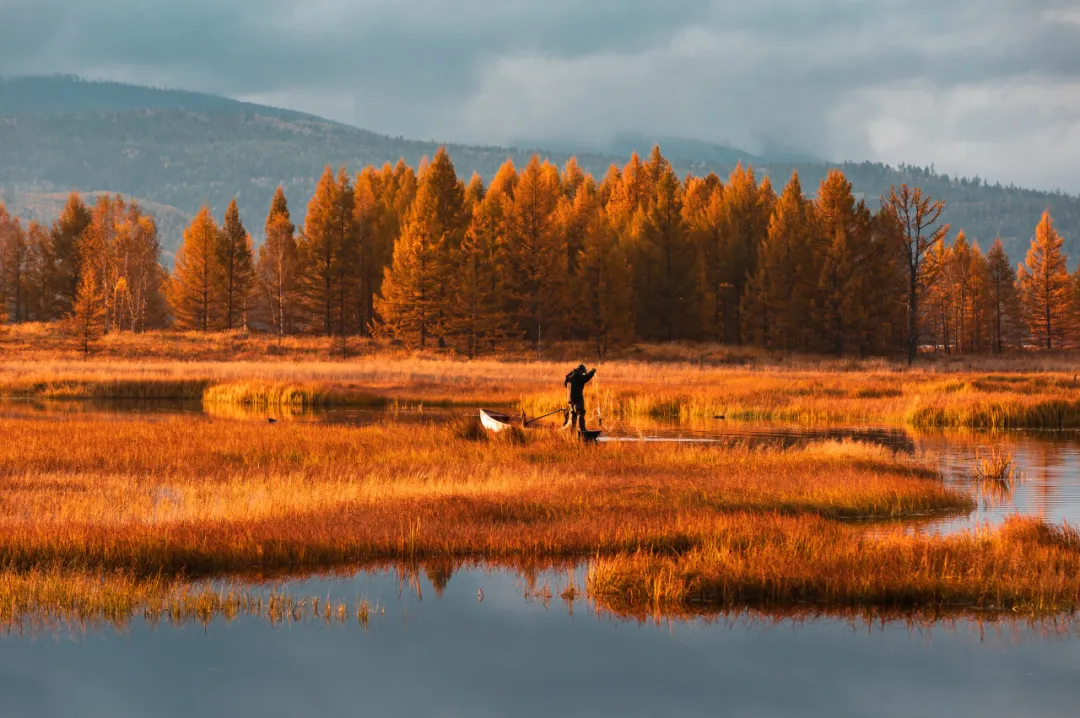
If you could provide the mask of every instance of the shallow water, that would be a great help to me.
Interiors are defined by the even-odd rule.
[[[0,637],[0,714],[12,718],[66,716],[301,716],[318,715],[461,716],[711,716],[715,715],[814,716],[1074,716],[1080,692],[1080,640],[1053,636],[1027,628],[984,629],[967,622],[923,626],[830,619],[798,621],[740,617],[726,619],[639,623],[597,614],[587,602],[577,601],[570,610],[562,601],[526,598],[522,579],[510,573],[472,570],[456,573],[439,597],[429,582],[421,579],[419,596],[391,574],[361,574],[350,579],[297,582],[289,587],[298,594],[345,599],[364,596],[385,608],[366,627],[309,620],[274,627],[258,617],[186,627],[136,625],[120,635],[110,629],[74,635],[66,633]],[[555,590],[564,573],[540,576]]]
[[[361,572],[346,578],[318,578],[273,585],[291,594],[350,602],[365,598],[376,607],[367,627],[312,619],[275,625],[258,616],[186,626],[133,624],[121,632],[111,628],[0,635],[0,715],[7,717],[256,715],[529,716],[683,716],[742,715],[765,716],[1074,716],[1080,699],[1080,639],[1075,628],[1063,633],[1013,623],[980,626],[969,619],[923,624],[828,617],[797,620],[753,614],[705,619],[637,622],[612,616],[583,598],[568,605],[557,596],[570,579],[565,571],[541,573],[531,584],[513,572],[476,568],[457,571],[440,590],[422,573],[413,584],[392,572]],[[1026,478],[1008,499],[965,518],[938,522],[928,530],[952,531],[1022,512],[1080,524],[1080,432],[1033,434],[912,433],[893,429],[813,430],[761,425],[716,424],[689,426],[656,424],[609,427],[611,438],[793,444],[827,438],[857,438],[915,453],[940,466],[948,480],[964,486],[972,458],[994,444],[1010,449]],[[202,412],[197,405],[133,405],[123,402],[104,405],[4,404],[0,410],[6,416],[83,414],[104,419],[140,412],[149,421]],[[292,417],[296,420],[356,423],[444,420],[447,412],[336,411]],[[237,415],[222,420],[267,421],[265,416]],[[584,567],[573,578],[578,587],[585,585]]]

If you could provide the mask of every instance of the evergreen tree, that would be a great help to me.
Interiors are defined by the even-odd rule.
[[[208,207],[204,206],[184,233],[184,241],[176,256],[175,268],[169,291],[170,306],[176,327],[187,330],[209,331],[218,329],[224,323],[219,321],[222,292],[216,254],[219,231]]]
[[[295,227],[291,220],[286,197],[283,188],[279,185],[272,200],[271,205],[265,224],[266,239],[259,249],[256,270],[259,292],[268,315],[270,325],[279,338],[292,333],[297,319],[299,261],[295,233]]]
[[[79,349],[88,357],[94,344],[105,333],[106,301],[93,268],[86,268],[83,272],[72,311],[66,316],[63,327],[64,333],[76,340]]]
[[[1018,269],[1018,287],[1028,333],[1037,346],[1049,349],[1064,347],[1070,327],[1071,314],[1070,305],[1070,278],[1067,271],[1062,239],[1054,227],[1053,221],[1048,210],[1043,215],[1023,265]]]
[[[1022,319],[1016,283],[1016,273],[1000,239],[997,238],[987,256],[989,287],[989,303],[991,319],[991,348],[994,353],[1001,354],[1006,346],[1015,346],[1018,341],[1022,323]]]
[[[221,277],[224,324],[228,331],[242,326],[246,327],[249,301],[255,282],[254,260],[251,239],[242,222],[235,197],[230,203],[226,211],[223,223],[218,234],[216,249],[216,258]]]

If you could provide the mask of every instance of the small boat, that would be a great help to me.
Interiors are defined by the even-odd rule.
[[[530,429],[539,429],[544,427],[525,421],[523,417],[517,417],[501,412],[484,409],[479,410],[481,423],[484,428],[496,433],[515,426]],[[601,436],[602,430],[585,430],[581,436],[584,441],[595,441]]]

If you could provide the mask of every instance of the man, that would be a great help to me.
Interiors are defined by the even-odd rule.
[[[569,412],[567,421],[563,428],[575,428],[580,432],[585,432],[585,409],[583,391],[586,384],[592,379],[596,372],[595,368],[588,372],[583,363],[566,375],[564,382],[564,387],[568,387],[568,400]]]

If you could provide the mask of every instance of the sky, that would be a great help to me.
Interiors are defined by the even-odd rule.
[[[934,166],[941,172],[1080,194],[1080,2],[1063,0],[457,0],[0,0],[0,75],[71,73],[88,77],[204,91],[301,110],[387,134],[417,139],[495,144],[559,142],[600,143],[620,133],[713,141],[755,152],[782,147],[834,160],[868,160]]]

